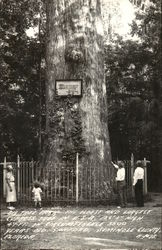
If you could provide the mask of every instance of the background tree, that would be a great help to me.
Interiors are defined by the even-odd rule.
[[[137,12],[136,18],[132,25],[132,34],[139,38],[135,41],[123,41],[119,36],[117,41],[106,47],[106,67],[109,109],[109,126],[113,158],[129,158],[132,151],[137,159],[142,159],[144,156],[151,160],[151,166],[149,169],[149,182],[150,188],[160,187],[160,182],[159,175],[161,176],[160,160],[161,138],[161,99],[162,97],[161,92],[160,49],[160,38],[161,30],[159,29],[161,17],[160,0],[155,3],[151,4],[145,9],[145,12]]]
[[[100,189],[103,190],[103,182],[105,181],[109,184],[109,189],[106,195],[109,196],[111,186],[110,182],[114,180],[111,177],[111,155],[109,141],[109,135],[107,125],[107,115],[106,88],[104,78],[104,60],[103,32],[100,5],[100,1],[56,1],[50,0],[47,4],[47,85],[46,98],[47,116],[46,131],[48,136],[44,153],[44,163],[46,167],[50,167],[58,163],[69,162],[75,164],[76,154],[78,152],[80,157],[79,158],[80,169],[85,168],[92,169],[99,168],[101,173],[101,180]],[[65,98],[59,97],[55,91],[55,83],[56,79],[83,79],[83,94],[81,98],[69,97]]]
[[[1,144],[0,148],[1,156],[1,161],[5,155],[11,160],[16,159],[16,155],[20,154],[22,158],[26,159],[37,158],[39,154],[39,150],[40,125],[38,121],[41,115],[40,110],[40,101],[43,97],[44,75],[44,67],[41,63],[40,58],[44,59],[44,45],[43,34],[36,35],[35,37],[28,37],[26,32],[29,28],[37,26],[39,21],[38,15],[40,11],[40,7],[38,2],[21,0],[19,1],[13,0],[11,1],[1,1],[0,18],[1,16],[0,29],[0,61],[1,59],[0,68],[0,93],[1,91],[0,106],[1,113],[0,122],[0,128],[1,132],[0,136]],[[40,82],[41,84],[42,92],[40,89]],[[42,76],[40,80],[40,75]]]
[[[161,23],[161,1],[159,0],[158,1],[150,0],[149,5],[145,7],[145,12],[138,12],[136,18],[137,22],[134,22],[132,26],[132,34],[136,34],[141,40],[144,50],[148,53],[149,57],[146,74],[148,81],[149,86],[150,84],[151,94],[149,104],[149,116],[153,126],[151,130],[149,131],[151,135],[152,140],[150,144],[150,157],[152,161],[152,168],[151,172],[150,177],[154,176],[156,178],[150,178],[152,182],[152,186],[156,187],[160,186],[160,180],[159,176],[162,176],[161,163],[162,158],[161,154],[162,132],[162,99],[161,62],[161,36],[162,32]]]

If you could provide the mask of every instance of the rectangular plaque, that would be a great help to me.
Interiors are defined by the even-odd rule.
[[[69,95],[74,96],[78,96],[78,97],[82,95],[82,80],[78,79],[80,80],[56,80],[55,89],[56,87],[56,94],[59,96],[67,96]]]

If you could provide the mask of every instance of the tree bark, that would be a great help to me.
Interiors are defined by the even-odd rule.
[[[108,127],[107,114],[106,89],[104,74],[104,57],[103,30],[101,16],[100,1],[96,0],[48,0],[47,5],[47,49],[46,53],[47,71],[46,101],[47,113],[46,131],[47,135],[47,139],[44,152],[44,157],[43,161],[46,167],[51,167],[55,164],[69,162],[75,164],[76,153],[79,152],[79,168],[81,172],[85,167],[100,170],[100,180],[95,180],[100,183],[101,192],[109,196],[111,195],[114,174],[111,165],[111,154]],[[83,79],[82,92],[82,97],[77,97],[71,96],[63,97],[57,96],[55,89],[55,83],[56,79]]]

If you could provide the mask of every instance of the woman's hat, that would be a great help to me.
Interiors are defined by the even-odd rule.
[[[143,166],[142,163],[141,159],[140,161],[139,159],[136,163],[136,166]]]
[[[124,162],[122,161],[118,161],[118,165],[120,168],[124,167]]]
[[[12,165],[7,165],[6,169],[7,168],[9,170],[13,170],[13,169]]]

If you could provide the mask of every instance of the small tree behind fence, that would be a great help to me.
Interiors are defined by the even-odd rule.
[[[22,204],[30,204],[32,201],[32,190],[34,181],[39,181],[41,186],[43,190],[43,194],[42,199],[44,203],[52,204],[64,202],[68,203],[72,203],[76,204],[81,203],[89,204],[99,202],[105,202],[103,203],[114,201],[114,197],[111,197],[111,191],[110,187],[112,186],[110,182],[112,180],[103,181],[103,184],[96,180],[100,180],[103,178],[98,178],[99,174],[102,177],[103,174],[99,167],[95,168],[90,168],[84,167],[79,165],[78,153],[76,156],[76,164],[51,164],[51,168],[44,168],[40,166],[39,162],[33,161],[28,162],[26,161],[21,161],[19,155],[17,158],[17,162],[7,162],[5,158],[3,163],[0,163],[2,169],[3,175],[3,199],[6,195],[6,168],[7,164],[12,163],[13,168],[14,172],[17,195],[18,202]],[[134,168],[134,158],[132,154],[131,160],[124,161],[125,165],[126,175],[126,188],[128,197],[132,197],[133,193],[133,189],[132,184]],[[148,161],[144,158],[145,173],[144,186],[144,194],[147,194],[147,168],[146,166]],[[101,192],[100,186],[102,185],[105,187],[101,190],[107,190],[107,192]],[[47,179],[43,178],[45,175]],[[40,181],[43,179],[43,183]],[[107,200],[111,198],[113,200]]]

